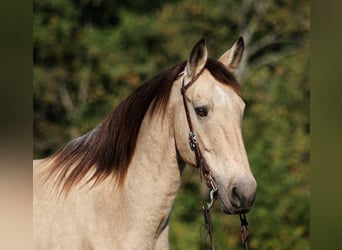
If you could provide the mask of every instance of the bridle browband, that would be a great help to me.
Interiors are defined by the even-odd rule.
[[[213,235],[213,230],[210,213],[210,210],[213,205],[214,199],[214,195],[217,194],[218,189],[217,186],[205,159],[202,154],[197,140],[196,133],[194,129],[185,95],[186,91],[190,88],[204,71],[205,67],[203,67],[190,81],[190,82],[185,85],[184,76],[182,80],[181,92],[183,101],[184,108],[189,128],[189,135],[188,137],[190,149],[195,153],[196,162],[196,166],[199,168],[201,180],[204,178],[207,186],[209,190],[210,202],[205,206],[203,206],[203,212],[205,223],[204,225],[210,238],[211,249],[214,250],[215,249]],[[240,214],[242,243],[246,250],[248,250],[248,244],[247,240],[248,234],[248,223],[245,214]]]

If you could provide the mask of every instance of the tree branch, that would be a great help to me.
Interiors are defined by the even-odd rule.
[[[71,98],[69,93],[64,84],[59,84],[59,88],[58,88],[62,103],[64,107],[69,114],[72,114],[74,111],[75,110],[74,105]]]
[[[296,53],[298,48],[292,47],[281,50],[279,53],[279,51],[271,53],[268,53],[267,55],[257,58],[251,62],[254,65],[256,65],[256,67],[261,67],[266,65],[275,64],[281,60],[281,59],[292,55]]]

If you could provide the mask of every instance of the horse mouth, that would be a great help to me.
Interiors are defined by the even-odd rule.
[[[218,196],[218,200],[220,204],[221,208],[223,212],[230,215],[237,214],[246,214],[250,211],[251,207],[252,206],[246,206],[234,207],[231,201],[229,205],[228,205],[222,200],[220,196]]]

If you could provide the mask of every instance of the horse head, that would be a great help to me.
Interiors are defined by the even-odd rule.
[[[195,166],[198,162],[188,142],[189,122],[184,111],[186,106],[196,138],[197,143],[201,150],[201,154],[205,160],[218,189],[217,195],[223,211],[230,214],[244,213],[249,211],[255,199],[257,183],[251,171],[242,136],[242,125],[245,103],[239,94],[239,85],[235,76],[243,54],[244,46],[243,38],[240,38],[234,45],[217,60],[208,58],[204,39],[200,40],[193,48],[189,57],[181,80],[184,86],[189,85],[184,94],[184,100],[173,102],[175,115],[174,126],[176,146],[180,156],[185,162]]]

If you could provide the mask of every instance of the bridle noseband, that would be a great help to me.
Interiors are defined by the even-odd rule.
[[[218,190],[217,186],[205,159],[202,154],[197,140],[196,133],[194,129],[185,95],[186,91],[190,88],[204,71],[205,67],[203,67],[190,81],[189,83],[185,85],[183,76],[182,83],[181,92],[188,125],[190,130],[188,138],[190,147],[193,152],[194,150],[196,161],[196,166],[199,168],[201,181],[203,177],[209,190],[210,202],[205,206],[203,206],[203,211],[205,223],[204,225],[210,238],[211,248],[213,250],[215,249],[213,235],[213,229],[211,221],[210,210],[213,205],[214,199],[214,195],[217,194]],[[245,214],[240,214],[242,243],[246,250],[249,250],[247,241],[248,233],[248,225],[247,220]]]

